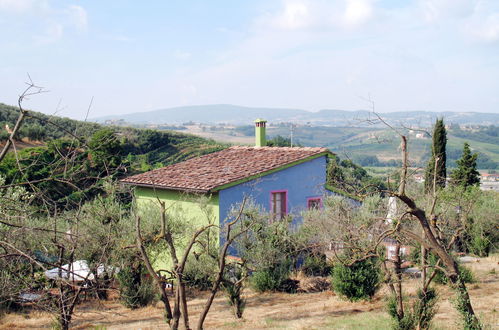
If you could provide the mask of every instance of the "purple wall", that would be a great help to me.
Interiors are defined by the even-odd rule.
[[[236,205],[242,201],[245,196],[249,196],[266,211],[270,212],[271,191],[287,191],[287,213],[295,216],[293,222],[294,225],[298,225],[302,220],[299,214],[307,208],[307,199],[314,197],[322,196],[325,194],[326,172],[327,161],[325,156],[317,158],[244,183],[219,191],[220,221],[225,221],[233,205]]]

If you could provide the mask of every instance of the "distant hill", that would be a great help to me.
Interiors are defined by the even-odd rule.
[[[213,105],[185,106],[136,113],[99,117],[92,120],[97,122],[116,121],[120,120],[132,124],[180,124],[192,121],[199,123],[215,124],[222,123],[237,125],[247,125],[257,118],[263,118],[272,123],[287,122],[302,124],[309,123],[313,125],[334,126],[365,126],[368,118],[373,119],[373,115],[369,111],[363,110],[350,111],[326,109],[314,112],[299,109],[246,107],[226,104]],[[402,123],[413,126],[428,127],[432,125],[437,117],[444,117],[447,123],[479,125],[491,125],[499,122],[499,114],[471,112],[451,112],[407,111],[401,112],[382,113],[383,118],[393,123]]]

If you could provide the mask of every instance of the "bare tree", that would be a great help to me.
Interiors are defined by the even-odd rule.
[[[145,265],[149,273],[154,280],[161,294],[161,299],[164,305],[166,321],[173,330],[179,328],[181,318],[186,329],[190,329],[189,313],[187,304],[186,287],[186,283],[184,277],[184,271],[189,259],[190,254],[196,246],[202,244],[199,239],[201,235],[206,234],[210,229],[217,228],[220,230],[225,230],[224,235],[225,241],[218,254],[218,269],[208,297],[199,318],[196,328],[203,329],[203,325],[205,321],[215,297],[220,288],[227,265],[226,259],[229,248],[234,241],[240,236],[246,232],[249,228],[240,226],[241,220],[247,199],[243,200],[235,217],[225,224],[224,228],[218,225],[210,224],[197,228],[188,240],[186,245],[182,252],[181,251],[179,242],[175,240],[174,229],[169,217],[167,210],[166,203],[158,199],[160,211],[160,232],[157,236],[144,239],[141,228],[141,220],[140,216],[136,216],[136,244]],[[147,251],[146,245],[149,246],[162,239],[168,248],[171,260],[172,268],[171,273],[174,279],[175,292],[172,306],[165,288],[168,279],[159,271],[154,269],[151,259]]]

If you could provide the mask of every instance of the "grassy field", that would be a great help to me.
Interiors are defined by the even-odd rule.
[[[332,292],[290,294],[282,293],[272,293],[258,294],[250,291],[246,295],[248,301],[243,320],[238,320],[233,317],[227,305],[225,297],[219,295],[216,299],[205,324],[206,329],[375,329],[390,329],[391,322],[386,312],[386,303],[384,297],[387,293],[386,288],[382,288],[372,301],[352,303],[341,299]],[[74,329],[159,329],[164,327],[161,303],[134,310],[125,309],[116,299],[101,302],[87,300],[77,307],[73,324]],[[468,286],[474,307],[487,329],[499,329],[499,314],[497,308],[499,304],[499,256],[495,255],[467,265],[473,270],[477,278],[477,282]],[[53,323],[52,315],[41,312],[32,311],[5,315],[0,321],[0,329],[49,328]],[[435,318],[433,329],[458,329],[458,316],[452,304],[453,292],[447,286],[436,286],[439,293],[438,313]],[[199,312],[204,304],[206,292],[190,297],[189,302],[191,317],[191,325],[194,326]],[[418,283],[418,279],[411,279],[406,287],[409,296],[414,297]]]

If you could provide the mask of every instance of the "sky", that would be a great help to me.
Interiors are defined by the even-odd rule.
[[[434,111],[471,111],[499,113],[499,0],[179,0],[162,1],[110,0],[0,0],[0,102],[15,105],[29,78],[49,92],[29,97],[24,106],[41,112],[83,119],[90,107],[89,117],[146,111],[177,106],[207,104],[233,104],[245,106],[296,108],[314,111],[322,109],[370,109],[372,100],[378,112],[419,110]]]

